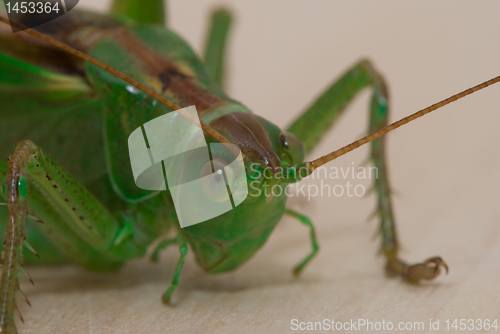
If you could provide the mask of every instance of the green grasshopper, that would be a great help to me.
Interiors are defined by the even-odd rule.
[[[207,45],[202,62],[179,36],[165,28],[164,5],[161,1],[115,0],[110,16],[73,11],[43,28],[42,32],[91,56],[148,86],[172,103],[165,105],[112,74],[71,54],[29,38],[22,34],[0,34],[0,97],[2,101],[0,153],[0,176],[4,185],[2,193],[7,205],[2,207],[2,222],[8,222],[2,269],[0,319],[2,332],[15,332],[14,314],[19,287],[18,272],[24,272],[23,264],[51,264],[72,262],[90,270],[105,271],[117,270],[125,261],[145,255],[148,247],[158,242],[151,256],[156,259],[160,250],[170,245],[178,245],[180,255],[170,286],[161,299],[167,304],[178,284],[184,260],[189,248],[193,251],[200,266],[210,274],[234,270],[253,256],[264,244],[283,215],[291,215],[310,228],[312,250],[293,270],[298,275],[319,250],[313,223],[308,218],[286,207],[287,195],[249,197],[232,211],[208,221],[181,229],[168,192],[143,191],[135,185],[126,152],[128,135],[143,124],[176,108],[196,105],[200,117],[215,134],[207,137],[209,142],[217,142],[217,134],[238,146],[244,154],[248,180],[261,186],[294,184],[313,172],[315,168],[366,143],[371,142],[371,160],[380,173],[375,181],[382,253],[386,259],[386,272],[412,282],[435,278],[446,265],[440,257],[433,257],[420,263],[407,264],[398,257],[399,249],[390,195],[383,134],[458,98],[497,81],[491,81],[388,126],[388,100],[385,81],[368,61],[361,61],[350,69],[284,131],[230,98],[223,92],[225,44],[231,21],[230,13],[222,10],[214,13]],[[311,152],[340,116],[349,102],[367,86],[373,89],[370,111],[370,135],[339,150],[311,162],[304,162],[305,155]],[[34,253],[23,254],[23,244]],[[266,170],[271,172],[271,179],[262,177]]]

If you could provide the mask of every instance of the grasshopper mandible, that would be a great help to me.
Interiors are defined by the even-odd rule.
[[[0,92],[9,112],[23,116],[38,124],[36,133],[30,133],[31,124],[21,117],[13,118],[5,117],[4,125],[10,129],[9,140],[2,140],[2,154],[10,157],[9,162],[0,164],[0,172],[6,186],[2,193],[9,207],[9,230],[2,274],[3,309],[0,314],[3,331],[14,331],[15,294],[19,288],[16,274],[23,264],[21,247],[26,233],[24,223],[28,215],[28,243],[42,255],[41,261],[59,262],[70,260],[91,270],[114,270],[127,260],[144,255],[148,246],[172,228],[178,232],[177,237],[163,240],[153,252],[154,257],[167,245],[178,244],[181,255],[170,287],[162,298],[167,303],[177,285],[184,258],[190,245],[202,267],[209,272],[220,272],[235,269],[251,257],[265,242],[276,224],[286,212],[310,227],[313,250],[294,270],[297,275],[318,251],[313,225],[307,217],[285,208],[286,196],[248,197],[248,201],[226,215],[182,230],[177,226],[168,193],[141,192],[131,181],[128,158],[123,153],[129,133],[147,121],[172,110],[140,92],[131,90],[127,84],[102,70],[56,49],[26,39],[3,35],[1,47],[2,84],[10,84],[10,90]],[[139,0],[115,1],[113,12],[122,16],[113,18],[95,14],[71,13],[72,22],[51,36],[84,52],[146,84],[180,106],[196,105],[202,119],[215,131],[240,147],[246,157],[249,180],[286,184],[300,181],[317,167],[371,140],[371,156],[381,175],[376,181],[383,253],[387,260],[387,271],[411,281],[435,278],[446,264],[438,257],[410,266],[399,259],[385,163],[384,139],[375,137],[386,132],[375,132],[388,124],[388,99],[384,80],[369,62],[363,60],[353,67],[285,131],[253,114],[243,105],[228,98],[222,90],[224,49],[230,18],[226,11],[214,13],[209,41],[202,64],[183,40],[159,25],[164,23],[162,2],[158,1],[148,10],[137,11]],[[311,163],[304,163],[304,154],[311,151],[340,115],[349,101],[366,86],[373,89],[370,117],[370,132],[377,134]],[[287,176],[267,181],[255,179],[250,167],[253,163],[274,173],[281,167]],[[90,140],[75,157],[73,152],[83,133]],[[305,174],[293,174],[298,167],[305,167]],[[37,225],[33,216],[42,221],[45,225]],[[30,263],[34,259],[26,256],[23,262]],[[60,132],[54,134],[51,129],[56,126]],[[256,210],[266,213],[256,217]]]

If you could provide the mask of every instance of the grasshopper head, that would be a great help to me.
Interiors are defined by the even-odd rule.
[[[242,112],[234,112],[223,116],[215,120],[209,125],[239,147],[246,157],[247,166],[257,164],[262,170],[268,169],[271,174],[276,175],[279,173],[280,169],[303,162],[304,156],[304,147],[298,138],[293,134],[282,130],[277,126],[273,124],[261,117],[250,113]]]
[[[221,272],[234,269],[250,258],[265,242],[284,213],[286,201],[286,187],[288,183],[283,180],[283,168],[304,162],[304,148],[296,136],[281,130],[275,125],[258,116],[250,113],[237,112],[225,115],[209,123],[212,127],[239,147],[245,155],[245,164],[249,194],[243,202],[222,215],[201,223],[183,228],[183,233],[194,250],[198,263],[206,270],[210,272]],[[216,160],[217,152],[212,152],[214,164]]]

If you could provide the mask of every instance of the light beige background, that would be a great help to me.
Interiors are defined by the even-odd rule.
[[[163,253],[161,263],[156,265],[144,260],[133,261],[117,274],[89,274],[76,267],[29,269],[36,286],[21,282],[34,307],[20,306],[27,323],[18,327],[24,333],[289,333],[291,319],[302,321],[321,321],[326,318],[341,321],[364,318],[374,321],[423,321],[428,330],[429,319],[440,320],[442,330],[446,319],[500,319],[498,298],[500,291],[500,165],[500,86],[489,88],[400,129],[388,136],[388,147],[391,181],[397,192],[395,208],[399,234],[404,248],[403,257],[410,261],[420,261],[432,255],[441,255],[450,264],[450,274],[420,286],[409,286],[397,279],[386,279],[382,272],[383,260],[375,256],[379,243],[369,238],[376,231],[376,222],[364,223],[374,207],[374,195],[364,199],[353,197],[292,198],[290,206],[310,216],[316,224],[322,251],[298,280],[291,276],[291,269],[310,249],[307,229],[292,219],[284,218],[263,249],[250,261],[235,272],[214,276],[203,273],[189,254],[172,307],[161,305],[160,296],[168,286],[179,253],[174,247]],[[500,74],[499,1],[393,1],[273,0],[231,1],[171,0],[169,6],[170,26],[188,40],[197,52],[202,48],[209,11],[218,4],[232,8],[236,17],[229,54],[229,94],[244,103],[258,114],[284,127],[307,106],[330,83],[357,60],[367,56],[386,77],[390,86],[393,121],[478,83]],[[368,89],[349,108],[346,114],[312,156],[319,156],[359,138],[367,127]],[[362,148],[333,162],[331,166],[357,166],[367,157],[367,148]],[[82,0],[79,7],[105,10],[110,1]]]

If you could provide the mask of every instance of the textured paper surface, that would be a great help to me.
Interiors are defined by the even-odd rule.
[[[24,280],[20,284],[34,307],[19,304],[26,322],[18,327],[22,333],[291,333],[290,320],[321,321],[326,318],[348,321],[352,318],[368,318],[374,321],[423,321],[428,329],[428,320],[467,319],[500,318],[498,302],[500,271],[500,138],[499,87],[493,87],[402,128],[388,137],[389,168],[395,193],[395,211],[405,259],[417,262],[434,255],[441,255],[450,264],[450,274],[428,284],[409,286],[396,279],[386,279],[382,272],[383,260],[376,256],[378,242],[370,239],[376,228],[376,222],[364,223],[374,207],[374,195],[365,198],[292,198],[288,205],[310,216],[316,224],[321,251],[298,280],[291,275],[291,269],[309,252],[308,230],[293,219],[284,218],[261,251],[238,271],[214,276],[203,273],[195,264],[193,254],[189,254],[172,306],[163,306],[160,299],[170,281],[178,254],[176,248],[168,248],[157,265],[145,260],[132,261],[118,274],[92,274],[75,267],[28,269],[36,285],[32,286]],[[237,19],[230,43],[228,93],[257,113],[284,127],[339,75],[361,57],[369,57],[389,82],[393,121],[500,73],[498,26],[499,2],[421,1],[412,3],[391,1],[358,1],[354,2],[273,0],[269,1],[187,1],[170,0],[169,8],[170,25],[200,51],[209,13],[215,5],[225,4],[234,9]],[[313,154],[318,156],[360,137],[366,131],[369,94],[366,90],[349,108],[346,114]],[[359,166],[365,159],[368,151],[364,147],[333,163],[339,167]],[[80,6],[105,8],[110,1],[86,0]]]

